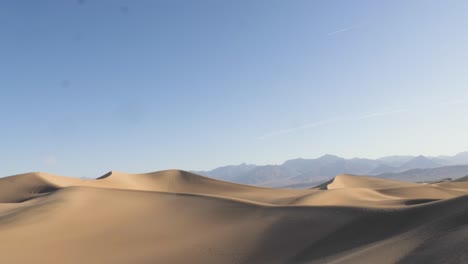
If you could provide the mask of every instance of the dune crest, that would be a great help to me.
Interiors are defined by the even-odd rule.
[[[394,180],[384,179],[372,177],[342,174],[336,176],[333,180],[327,187],[328,189],[349,188],[370,188],[375,189],[380,188],[403,187],[413,186],[417,184],[413,183],[405,182]]]
[[[339,175],[319,188],[303,190],[273,189],[256,187],[225,182],[178,170],[169,170],[152,173],[133,174],[111,171],[96,179],[78,179],[38,172],[0,178],[0,257],[4,263],[273,263],[458,263],[468,260],[468,252],[459,249],[468,247],[465,235],[468,231],[465,219],[468,219],[468,185],[464,182],[449,182],[430,184],[409,183],[363,176]]]

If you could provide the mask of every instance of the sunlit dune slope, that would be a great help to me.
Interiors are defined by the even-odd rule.
[[[0,263],[239,263],[463,263],[468,261],[468,225],[468,186],[463,182],[428,184],[407,183],[360,176],[340,175],[320,189],[294,190],[260,188],[219,181],[183,171],[172,170],[145,174],[130,174],[111,172],[95,180],[83,180],[42,173],[32,173],[0,178]]]

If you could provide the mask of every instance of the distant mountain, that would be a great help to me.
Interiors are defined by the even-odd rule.
[[[236,177],[237,178],[247,172],[257,167],[256,165],[243,163],[239,165],[230,165],[216,168],[216,169],[209,171],[201,171],[199,172],[195,171],[193,172],[198,173],[209,177],[216,178],[221,178],[227,181],[236,181]]]
[[[288,160],[280,165],[267,165],[259,166],[251,164],[247,164],[233,165],[220,167],[210,171],[194,171],[194,172],[205,176],[238,183],[269,187],[310,185],[327,180],[339,174],[372,175],[380,177],[399,177],[403,180],[416,181],[427,178],[436,179],[444,171],[450,174],[441,178],[455,178],[463,176],[458,174],[464,173],[464,168],[449,168],[453,165],[468,165],[468,152],[463,152],[453,156],[427,157],[422,155],[418,156],[390,156],[377,159],[369,159],[357,158],[347,159],[337,156],[328,154],[315,159],[305,159],[301,158]],[[446,167],[448,168],[433,171],[430,170],[441,167]]]
[[[370,175],[375,175],[387,172],[392,172],[397,171],[397,169],[399,168],[384,164],[382,164],[373,169],[367,174]]]
[[[407,171],[396,173],[385,173],[377,175],[376,177],[400,180],[416,182],[422,182],[435,181],[440,180],[445,178],[458,179],[467,175],[468,175],[468,165],[456,165],[452,166],[446,166],[434,168],[424,169],[412,169]]]
[[[336,156],[332,155],[325,155],[321,157],[316,159],[301,159],[303,158],[289,160],[283,163],[281,166],[291,169],[297,170],[299,172],[307,172],[316,167],[323,167],[337,164],[342,162],[346,159]]]
[[[383,157],[376,160],[381,162],[381,163],[391,167],[399,167],[403,165],[405,163],[409,161],[414,158],[416,158],[414,156],[402,155],[393,155],[395,156],[391,156]]]
[[[453,180],[455,181],[453,182],[464,182],[468,181],[468,175],[463,177]]]
[[[464,152],[462,152],[457,154],[449,159],[452,163],[459,164],[468,164],[468,151]]]
[[[416,157],[411,159],[399,167],[399,170],[402,171],[411,169],[416,168],[425,169],[430,168],[434,168],[442,165],[434,160],[426,157],[422,155]]]
[[[235,182],[240,183],[253,185],[266,186],[270,186],[272,187],[277,186],[278,183],[289,183],[288,179],[297,175],[297,172],[293,170],[277,165],[267,165],[263,166],[258,166],[250,170],[246,173],[240,175],[234,179]]]

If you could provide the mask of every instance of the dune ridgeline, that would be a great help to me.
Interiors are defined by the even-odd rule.
[[[170,170],[145,174],[130,174],[111,172],[96,179],[86,180],[41,173],[30,173],[0,178],[0,263],[84,263],[88,264],[119,263],[292,263],[468,263],[468,181],[463,181],[426,184],[411,183],[360,176],[340,175],[316,188],[300,190],[262,188],[219,181],[184,171]]]

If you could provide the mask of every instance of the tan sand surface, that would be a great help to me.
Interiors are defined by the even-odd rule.
[[[89,264],[116,263],[300,263],[468,263],[468,185],[466,181],[429,184],[408,183],[362,176],[340,175],[321,188],[298,190],[261,188],[225,182],[178,170],[170,170],[144,174],[130,174],[111,172],[95,180],[85,180],[43,173],[30,173],[0,178],[0,263],[85,263]]]

